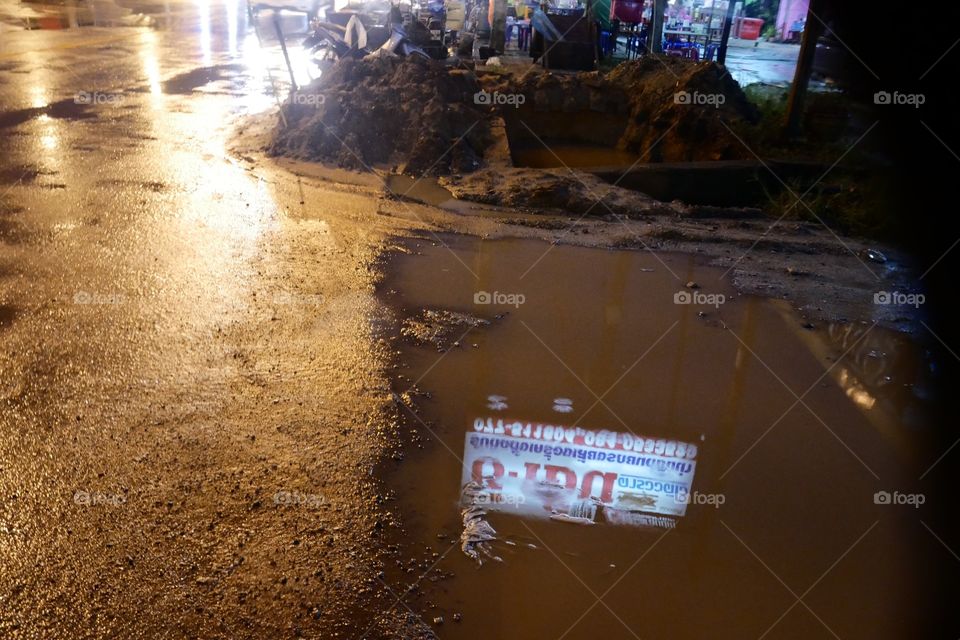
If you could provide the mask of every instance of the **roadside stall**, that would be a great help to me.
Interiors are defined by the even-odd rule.
[[[666,54],[698,60],[714,60],[719,46],[723,24],[729,4],[729,0],[671,0],[665,10],[663,33],[663,50]],[[622,50],[628,59],[638,56],[650,48],[647,40],[651,21],[653,4],[652,0],[609,0],[609,10],[606,14],[606,19],[601,19],[600,51],[605,56]],[[758,37],[763,21],[743,18],[735,22],[735,30],[742,27],[743,37]],[[738,14],[742,3],[737,1],[735,9]],[[598,8],[605,5],[598,3]]]
[[[664,52],[671,55],[699,60],[713,60],[720,42],[723,23],[729,4],[728,0],[692,0],[687,2],[681,1],[669,5],[664,28]]]

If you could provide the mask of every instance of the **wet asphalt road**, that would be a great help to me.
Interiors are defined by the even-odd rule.
[[[7,638],[166,637],[351,637],[369,618],[355,604],[376,602],[370,554],[382,524],[370,507],[378,498],[366,480],[385,431],[375,418],[387,395],[379,352],[368,327],[375,312],[363,246],[346,220],[371,215],[371,200],[363,193],[333,192],[293,215],[270,181],[226,153],[234,118],[267,108],[274,100],[265,66],[277,63],[278,52],[260,53],[239,5],[173,5],[173,17],[156,28],[85,28],[61,31],[5,32],[0,50],[0,443],[0,636]]]

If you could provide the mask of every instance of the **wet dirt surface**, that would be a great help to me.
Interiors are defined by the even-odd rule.
[[[760,298],[739,295],[720,278],[722,271],[699,264],[694,257],[553,246],[531,240],[482,240],[447,236],[411,242],[391,259],[381,294],[401,318],[422,317],[424,310],[441,310],[490,322],[449,324],[446,343],[398,338],[400,366],[393,381],[419,445],[383,473],[409,526],[409,547],[434,559],[407,602],[444,637],[784,637],[905,637],[924,627],[931,608],[926,572],[935,555],[913,507],[899,515],[874,502],[874,493],[892,485],[920,488],[929,434],[923,358],[895,335],[868,324],[848,324],[811,331],[792,312]],[[504,449],[483,452],[470,439],[498,437],[497,419],[512,424],[583,426],[698,446],[691,501],[685,514],[662,526],[581,525],[548,519],[550,508],[564,510],[564,499],[604,494],[600,481],[578,494],[587,473],[624,471],[613,466]],[[460,489],[471,478],[491,488],[487,518],[497,533],[491,552],[503,559],[478,565],[460,551]],[[565,467],[576,479],[567,496],[543,497],[551,463]],[[503,487],[518,474],[540,483],[519,493]],[[570,486],[567,472],[554,472],[553,481]],[[653,490],[646,497],[660,504],[670,501]]]

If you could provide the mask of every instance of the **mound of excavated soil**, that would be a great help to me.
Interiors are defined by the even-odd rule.
[[[714,63],[697,63],[674,57],[648,55],[638,60],[621,63],[605,76],[592,71],[575,74],[549,74],[533,67],[519,77],[505,76],[482,79],[488,91],[522,94],[524,98],[521,108],[505,107],[501,110],[514,135],[533,140],[538,143],[565,139],[611,146],[635,153],[647,162],[667,162],[752,158],[751,152],[736,138],[744,136],[744,124],[757,122],[759,115],[738,84],[722,67]]]
[[[643,155],[648,154],[648,161],[685,161],[734,159],[752,157],[743,137],[743,124],[757,122],[760,114],[748,100],[737,82],[720,66],[712,62],[695,64],[681,58],[652,55],[618,65],[606,78],[629,97],[630,109],[627,127],[619,140],[618,147]]]
[[[333,163],[352,169],[366,169],[375,164],[396,163],[403,172],[416,175],[471,171],[478,167],[488,140],[486,113],[474,104],[474,94],[480,90],[475,77],[463,70],[449,69],[439,63],[414,57],[369,56],[361,59],[342,58],[318,80],[294,93],[283,108],[288,124],[280,125],[270,150],[272,154]]]
[[[518,77],[511,74],[486,74],[480,79],[470,71],[450,68],[429,60],[376,55],[358,59],[342,59],[314,83],[295,92],[283,107],[288,124],[279,126],[270,151],[274,154],[337,164],[353,170],[390,163],[411,176],[467,174],[479,168],[492,142],[491,115],[500,113],[514,135],[544,144],[569,138],[633,152],[647,163],[751,158],[746,125],[757,121],[759,115],[734,79],[715,63],[697,63],[672,57],[650,56],[621,64],[609,73],[552,74],[532,68]],[[473,97],[481,90],[525,97],[521,105],[476,105]],[[536,197],[547,187],[540,183],[511,192],[535,198],[523,206],[539,207]],[[567,184],[557,176],[544,176],[555,188],[566,189]]]

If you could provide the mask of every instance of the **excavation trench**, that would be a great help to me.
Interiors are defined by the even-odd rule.
[[[671,162],[651,161],[654,150],[625,150],[621,143],[628,125],[628,119],[622,114],[583,112],[544,111],[521,107],[517,109],[505,109],[503,117],[511,161],[514,166],[542,169],[576,169],[596,176],[607,183],[642,193],[662,202],[678,201],[689,204],[722,207],[766,207],[789,187],[804,192],[823,176],[826,167],[817,162],[788,162],[750,159],[696,160]]]

